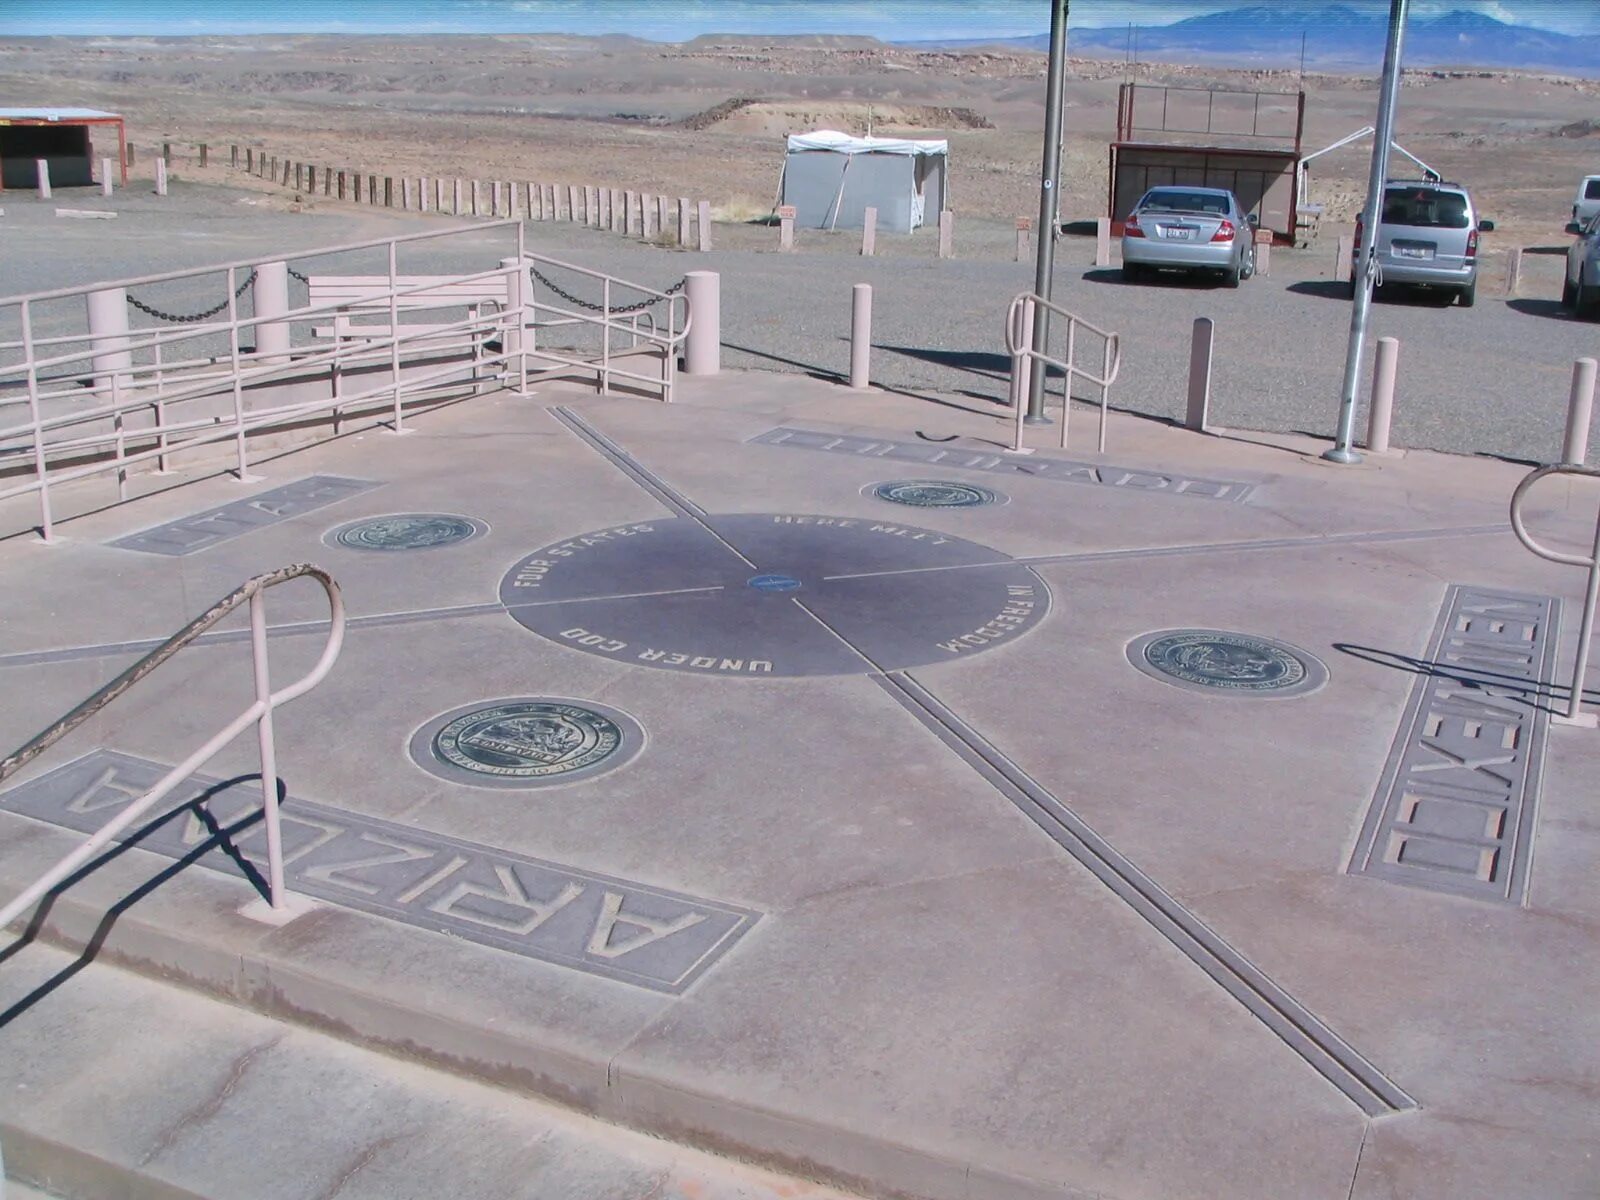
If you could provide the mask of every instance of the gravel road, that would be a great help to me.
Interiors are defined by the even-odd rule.
[[[967,220],[957,226],[957,258],[939,261],[931,229],[909,237],[879,234],[879,257],[858,258],[859,234],[800,232],[798,253],[778,254],[775,228],[717,225],[715,251],[691,254],[566,224],[529,223],[528,249],[661,288],[691,268],[722,273],[724,365],[842,377],[847,369],[851,284],[874,285],[874,384],[986,406],[1003,401],[1006,385],[1001,323],[1011,298],[1032,286],[1033,265],[1014,262],[1014,232],[1008,224]],[[1335,239],[1327,235],[1307,251],[1274,251],[1271,274],[1231,291],[1201,281],[1124,285],[1115,270],[1092,269],[1093,238],[1066,237],[1058,245],[1054,298],[1092,323],[1123,333],[1124,369],[1111,399],[1115,407],[1165,420],[1181,416],[1192,321],[1207,315],[1217,326],[1212,421],[1226,428],[1332,433],[1351,308],[1331,279]],[[1573,359],[1600,354],[1600,323],[1572,319],[1556,305],[1562,260],[1556,245],[1525,255],[1520,298],[1503,297],[1503,250],[1489,241],[1477,306],[1469,311],[1417,297],[1374,306],[1371,333],[1402,342],[1393,444],[1544,461],[1558,454]],[[135,187],[108,200],[63,189],[51,203],[8,192],[0,225],[0,294],[10,295],[239,259],[302,254],[316,247],[462,225],[462,220],[321,204],[313,211],[289,212],[281,193],[182,183],[164,200]],[[402,248],[401,271],[422,273],[487,269],[514,246],[505,230]],[[131,289],[168,311],[193,311],[223,298],[221,278]],[[381,273],[384,256],[370,252],[320,263],[293,257],[297,269],[352,274]],[[36,306],[37,332],[81,329],[81,300]],[[55,217],[57,206],[118,212],[114,222]],[[15,309],[0,309],[0,340],[16,337]]]

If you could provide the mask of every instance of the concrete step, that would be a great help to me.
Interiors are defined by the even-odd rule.
[[[72,1200],[301,1200],[308,1197],[385,1200],[438,1197],[597,1200],[642,1197],[663,1200],[848,1200],[842,1193],[620,1129],[537,1101],[366,1050],[106,965],[77,968],[75,956],[34,942],[10,958],[0,976],[6,1066],[0,1092],[0,1139],[9,1173],[3,1200],[34,1200],[48,1194]]]

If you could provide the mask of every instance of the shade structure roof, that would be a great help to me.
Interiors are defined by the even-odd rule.
[[[809,133],[788,135],[787,144],[788,152],[817,150],[848,154],[876,153],[906,155],[947,155],[949,142],[942,140],[917,140],[874,137],[860,137],[833,130],[819,130]]]
[[[0,121],[28,121],[69,122],[87,120],[120,120],[122,115],[93,109],[64,107],[62,108],[0,108]]]

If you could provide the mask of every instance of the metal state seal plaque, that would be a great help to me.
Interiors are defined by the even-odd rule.
[[[487,526],[473,519],[449,514],[407,513],[368,518],[340,526],[328,533],[324,540],[331,544],[351,549],[389,552],[427,549],[464,542],[487,531]]]
[[[972,507],[996,503],[1001,497],[993,490],[962,482],[929,480],[886,481],[870,487],[869,494],[879,499],[908,506],[933,508],[950,507]]]
[[[1127,649],[1129,660],[1141,671],[1164,682],[1196,690],[1258,696],[1284,697],[1304,694],[1324,685],[1329,675],[1323,663],[1306,651],[1271,639],[1227,631],[1186,629],[1156,632],[1134,640]]]
[[[415,762],[434,775],[475,786],[525,788],[567,783],[619,767],[636,753],[644,738],[640,726],[625,714],[593,703],[549,698],[515,698],[472,705],[434,718],[412,737],[410,751]]]

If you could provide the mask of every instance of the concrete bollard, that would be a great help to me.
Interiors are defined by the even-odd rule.
[[[1516,296],[1519,289],[1522,258],[1522,248],[1513,247],[1508,252],[1505,291],[1506,296]]]
[[[412,185],[412,180],[408,177],[402,177],[400,195],[402,211],[410,211],[411,207]]]
[[[1027,261],[1029,256],[1029,236],[1032,226],[1032,219],[1028,217],[1017,217],[1015,221],[1016,240],[1015,245],[1015,261],[1019,263]]]
[[[720,276],[714,271],[690,271],[685,274],[685,290],[690,316],[690,328],[685,342],[684,371],[690,375],[714,375],[720,371]]]
[[[953,235],[954,219],[953,210],[945,209],[939,213],[939,225],[938,258],[949,258],[953,256]]]
[[[231,146],[230,167],[236,169],[239,167],[239,146],[235,144]]]
[[[1346,282],[1352,280],[1352,265],[1354,250],[1354,244],[1353,235],[1341,235],[1338,239],[1336,251],[1336,259],[1333,270],[1332,277],[1335,281]]]
[[[1272,231],[1256,229],[1253,235],[1255,262],[1254,270],[1256,275],[1265,278],[1270,277],[1271,251],[1273,239]]]
[[[53,194],[51,188],[49,166],[48,161],[44,159],[36,159],[36,180],[38,196],[40,199],[47,200],[51,199]]]
[[[168,171],[166,159],[158,158],[155,162],[155,194],[163,197],[168,194]]]
[[[255,170],[255,154],[253,148],[247,147],[245,151],[245,169],[247,174],[254,174]],[[132,165],[132,158],[130,153],[129,160],[129,164]]]
[[[1096,224],[1096,245],[1094,265],[1098,268],[1105,268],[1111,266],[1111,240],[1112,222],[1109,216],[1098,217]],[[1047,231],[1041,230],[1041,236],[1045,236]]]
[[[547,219],[553,221],[558,219],[558,210],[559,204],[556,184],[550,184],[547,190]]]
[[[665,195],[656,195],[657,217],[656,226],[658,236],[665,239],[669,228],[670,212],[668,200]]]
[[[860,283],[853,286],[852,297],[851,344],[849,386],[853,389],[866,389],[869,385],[871,334],[872,290],[870,284]]]
[[[278,175],[278,168],[279,160],[277,155],[272,155],[270,161],[270,169],[265,176],[270,181],[276,182]]]
[[[113,160],[104,156],[100,161],[101,173],[101,191],[103,196],[108,197],[113,194],[113,179],[112,168]]]
[[[87,326],[92,340],[94,384],[103,399],[110,401],[115,380],[125,387],[128,378],[120,373],[132,367],[129,332],[128,309],[125,288],[113,288],[86,293]]]
[[[1399,347],[1398,338],[1382,337],[1377,340],[1366,444],[1366,449],[1375,454],[1383,454],[1389,451]]]
[[[481,181],[474,178],[471,182],[471,215],[475,217],[480,215],[482,207],[482,196]]]
[[[576,222],[578,210],[577,200],[578,190],[575,185],[567,185],[567,222]]]
[[[678,202],[678,234],[677,238],[679,246],[687,248],[690,244],[690,202],[687,198],[679,197]]]
[[[1567,423],[1561,459],[1563,463],[1582,465],[1586,460],[1592,413],[1596,390],[1597,360],[1593,358],[1579,358],[1574,364]]]
[[[657,198],[641,194],[641,236],[647,240],[653,239],[659,231]]]
[[[1201,317],[1194,321],[1192,333],[1185,424],[1188,429],[1199,432],[1208,432],[1214,341],[1214,322],[1209,318]]]
[[[363,190],[363,177],[358,171],[352,174],[352,202],[358,204],[362,202]]]
[[[378,202],[378,177],[374,174],[368,176],[368,203],[375,206]]]
[[[780,251],[792,251],[794,247],[794,225],[796,210],[794,206],[780,206],[778,210],[780,234],[779,241]]]
[[[332,169],[324,165],[323,172],[323,192],[325,196],[330,195],[332,186],[331,175]]]
[[[700,200],[697,207],[698,249],[703,252],[711,250],[712,246],[711,219],[711,207],[709,201]]]
[[[281,183],[287,187],[291,177],[291,162],[286,159],[283,164]]]
[[[621,215],[618,210],[620,206],[620,191],[612,188],[601,188],[601,228],[609,232],[621,232]]]
[[[452,184],[452,204],[451,211],[452,215],[460,215],[462,211],[462,180],[458,177],[454,177]]]
[[[337,173],[337,198],[344,201],[346,194],[346,173],[342,170]]]
[[[171,144],[167,142],[163,142],[162,146],[161,161],[170,166],[172,157]]]
[[[298,192],[305,192],[307,166],[303,163],[296,163],[295,170],[295,190]]]
[[[393,177],[384,177],[383,201],[385,208],[392,208],[394,198]]]
[[[630,190],[623,190],[622,195],[623,218],[622,222],[624,235],[631,237],[634,233],[634,193]]]
[[[876,207],[869,206],[864,209],[862,234],[861,253],[863,257],[875,257],[876,229],[878,211]]]
[[[256,318],[264,318],[254,327],[256,352],[261,363],[267,365],[279,365],[290,362],[290,323],[286,320],[276,320],[289,312],[288,274],[286,262],[281,261],[257,264],[253,300]]]
[[[204,143],[200,143],[198,147],[199,165],[202,169],[208,167],[208,146]]]

